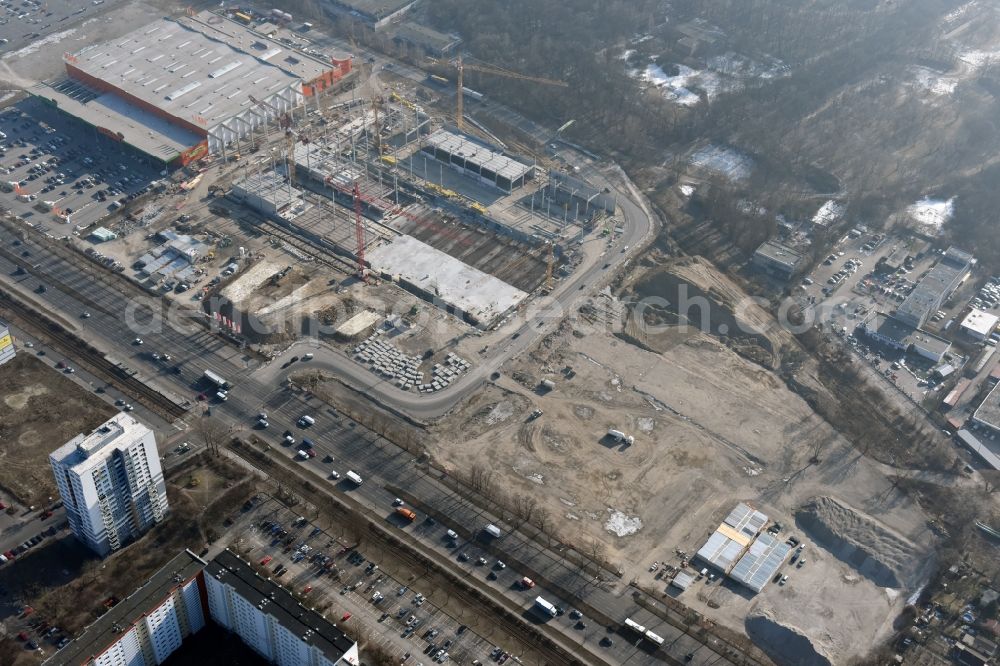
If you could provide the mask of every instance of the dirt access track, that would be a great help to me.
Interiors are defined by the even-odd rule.
[[[623,578],[658,595],[668,593],[664,582],[647,570],[654,561],[679,564],[676,547],[693,555],[736,503],[744,500],[784,525],[783,538],[792,533],[804,539],[806,564],[799,568],[785,564],[786,585],[768,584],[759,595],[731,582],[697,582],[678,599],[711,619],[748,635],[779,663],[844,663],[865,652],[891,632],[891,623],[909,595],[930,575],[933,541],[920,508],[892,486],[881,465],[862,456],[764,365],[750,361],[722,343],[718,335],[668,326],[643,341],[652,352],[618,338],[606,328],[579,317],[544,339],[530,355],[506,364],[503,377],[433,429],[432,456],[457,475],[479,464],[493,470],[493,485],[508,495],[531,494],[548,513],[556,536],[621,568]],[[770,366],[788,337],[758,308],[743,311],[762,334],[737,342],[755,345]],[[663,297],[679,281],[708,276],[698,290],[714,294],[713,301],[730,302],[732,283],[702,265],[661,279]],[[618,444],[605,436],[610,427],[635,436],[633,445]],[[555,389],[545,392],[536,388],[543,378],[555,381]],[[534,421],[527,418],[536,406],[545,413]]]

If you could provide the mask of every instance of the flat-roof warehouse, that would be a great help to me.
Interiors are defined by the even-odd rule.
[[[424,151],[432,155],[438,160],[446,163],[486,184],[492,185],[505,192],[509,192],[523,185],[534,173],[533,165],[524,163],[506,155],[499,149],[466,135],[444,129],[439,129],[427,137]]]
[[[954,247],[950,247],[943,254],[940,260],[923,276],[909,295],[898,307],[894,316],[898,319],[917,328],[922,327],[929,317],[940,308],[944,302],[964,280],[974,262],[973,255]]]
[[[697,553],[697,557],[730,578],[759,593],[781,566],[792,549],[790,545],[774,535],[763,531],[768,522],[768,516],[741,501],[727,516]]]
[[[306,98],[328,87],[351,71],[351,59],[324,61],[293,50],[222,16],[204,12],[176,19],[162,18],[122,36],[64,56],[68,79],[31,91],[108,135],[165,164],[185,164],[208,154],[224,152],[230,143],[237,143],[254,129],[300,106]]]

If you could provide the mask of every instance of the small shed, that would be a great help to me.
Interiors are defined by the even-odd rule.
[[[670,584],[675,587],[683,591],[688,589],[695,580],[695,577],[689,573],[681,571],[676,574]]]
[[[94,242],[99,243],[107,242],[116,239],[117,235],[106,227],[100,226],[91,231],[90,237]]]

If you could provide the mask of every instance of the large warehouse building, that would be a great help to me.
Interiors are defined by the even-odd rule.
[[[99,133],[130,146],[154,162],[169,166],[181,166],[209,154],[226,153],[259,126],[277,120],[351,72],[350,57],[325,61],[291,49],[232,20],[207,12],[176,18],[162,18],[116,39],[64,56],[67,78],[49,86],[39,86],[32,92],[94,127]]]

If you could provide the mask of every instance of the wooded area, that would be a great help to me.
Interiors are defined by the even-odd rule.
[[[1000,90],[996,69],[989,61],[955,89],[964,102],[945,105],[905,88],[915,66],[943,72],[961,65],[942,32],[955,3],[939,0],[884,4],[866,0],[787,3],[776,0],[681,0],[667,4],[656,0],[601,2],[597,0],[521,0],[477,5],[472,12],[464,0],[435,0],[424,5],[420,19],[464,37],[464,53],[511,69],[570,82],[570,88],[552,88],[515,80],[466,74],[467,84],[554,126],[575,118],[569,135],[635,169],[664,163],[708,142],[735,147],[758,163],[751,183],[728,184],[744,198],[768,199],[778,213],[806,197],[821,194],[838,195],[848,205],[845,220],[880,228],[892,214],[925,195],[956,196],[955,218],[947,233],[958,243],[973,246],[988,265],[1000,265],[1000,243],[991,232],[998,198],[993,157],[1000,148],[996,95]],[[777,58],[787,66],[787,75],[747,82],[740,91],[720,94],[691,107],[675,105],[628,73],[629,62],[656,62],[669,71],[670,62],[696,67],[716,51],[735,52],[751,58]],[[767,229],[759,224],[752,233],[740,232],[734,239],[743,251]],[[710,217],[733,232],[740,216],[724,217],[718,212]],[[710,35],[692,43],[688,23]],[[635,52],[627,63],[621,56],[626,49]]]

